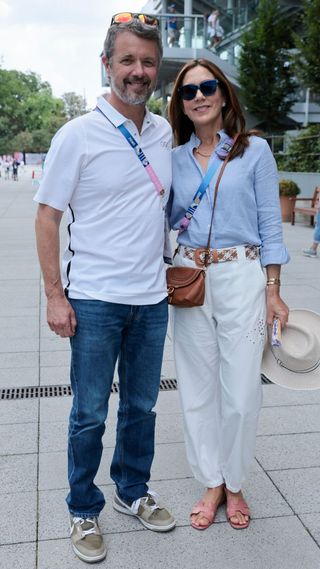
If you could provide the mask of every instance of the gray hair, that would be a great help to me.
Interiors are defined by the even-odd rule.
[[[159,56],[158,64],[160,65],[163,53],[162,41],[159,29],[157,26],[146,25],[136,18],[128,23],[123,23],[110,26],[107,33],[104,43],[104,54],[108,59],[111,66],[112,62],[112,58],[114,54],[114,49],[116,38],[125,31],[128,31],[134,34],[139,38],[152,41],[157,45]]]

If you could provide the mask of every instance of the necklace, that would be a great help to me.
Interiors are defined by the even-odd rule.
[[[196,153],[203,157],[209,157],[211,156],[211,152],[210,154],[204,154],[200,152],[198,148],[196,148],[195,151]]]

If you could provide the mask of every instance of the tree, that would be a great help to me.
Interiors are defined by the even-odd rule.
[[[156,99],[153,97],[151,97],[148,101],[147,105],[149,110],[153,113],[158,115],[162,115],[162,100],[160,99]]]
[[[86,101],[84,97],[78,95],[74,92],[67,92],[62,95],[62,99],[64,103],[64,108],[66,116],[69,120],[81,115],[87,112],[86,107]]]
[[[320,11],[320,0],[304,0],[303,4],[302,27],[302,33],[299,35],[295,34],[296,47],[300,50],[294,57],[295,71],[297,76],[307,88],[309,86],[314,93],[320,93],[320,60],[319,56],[320,50],[320,29],[319,25]]]
[[[277,0],[260,0],[257,10],[257,17],[253,20],[249,29],[241,37],[241,49],[239,63],[239,81],[246,108],[263,123],[263,128],[268,132],[280,127],[287,115],[293,103],[293,99],[288,97],[295,91],[295,84],[292,70],[289,63],[288,49],[292,44],[289,21],[283,21],[281,8]]]
[[[279,170],[290,171],[313,172],[320,172],[320,125],[313,125],[305,129],[303,129],[298,136],[292,139],[284,155],[277,155],[277,162]]]
[[[0,155],[10,153],[19,150],[24,152],[27,148],[15,147],[16,142],[24,142],[31,151],[30,142],[33,132],[43,129],[47,132],[47,139],[52,137],[54,133],[67,119],[65,114],[63,101],[53,97],[50,85],[46,82],[42,82],[40,77],[33,72],[24,73],[14,70],[5,70],[0,68]],[[40,150],[45,151],[49,148],[47,142],[45,147]],[[22,139],[17,138],[18,133],[23,133]]]

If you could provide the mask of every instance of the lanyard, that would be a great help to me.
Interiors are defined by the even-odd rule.
[[[144,153],[142,149],[126,127],[122,124],[118,126],[118,128],[127,140],[135,152],[141,163],[146,170],[150,178],[154,185],[159,196],[161,197],[165,194],[165,190],[164,190],[160,181],[158,177],[147,158]]]
[[[146,170],[158,193],[160,197],[164,197],[165,191],[158,177],[147,158],[143,151],[141,147],[139,147],[138,143],[133,136],[129,131],[124,125],[125,124],[121,124],[117,127],[126,139],[134,151],[140,161],[142,165]],[[94,109],[102,114],[113,124],[112,122],[98,106]]]
[[[233,143],[232,139],[228,138],[223,144],[221,149],[215,151],[215,156],[214,161],[209,168],[204,176],[198,189],[194,196],[191,204],[187,210],[180,224],[179,234],[185,230],[186,230],[196,210],[199,205],[204,194],[213,176],[221,163],[221,158],[226,157],[230,151]]]

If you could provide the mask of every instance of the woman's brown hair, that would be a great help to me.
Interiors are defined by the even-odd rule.
[[[222,109],[223,127],[227,135],[233,138],[238,132],[239,135],[230,155],[230,159],[243,154],[249,143],[248,137],[256,132],[246,130],[245,119],[237,97],[234,88],[220,68],[210,61],[205,59],[196,59],[188,62],[183,66],[178,75],[174,85],[168,110],[169,120],[172,126],[176,144],[180,145],[189,141],[191,135],[195,130],[194,124],[185,114],[183,110],[183,102],[179,93],[179,88],[182,86],[184,77],[188,71],[198,66],[201,66],[209,70],[219,82],[219,87],[225,99],[226,104]]]

